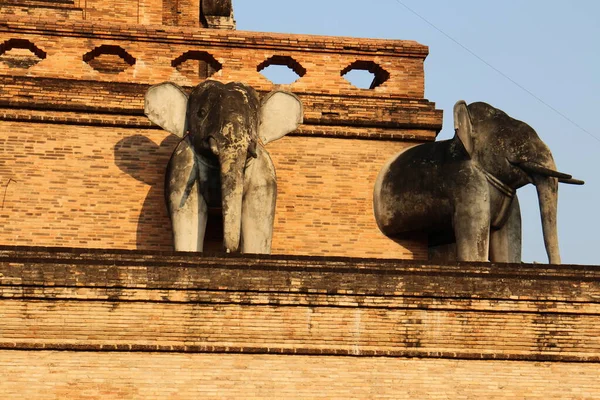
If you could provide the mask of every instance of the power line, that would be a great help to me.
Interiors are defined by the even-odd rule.
[[[584,132],[597,141],[600,142],[600,138],[595,135],[570,118],[529,90],[519,83],[497,68],[492,65],[467,47],[438,27],[421,15],[409,7],[400,0],[396,0],[399,4],[450,40],[462,48],[470,54],[493,70],[531,96],[535,99],[582,131]]]

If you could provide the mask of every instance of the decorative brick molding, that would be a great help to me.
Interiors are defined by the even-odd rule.
[[[28,76],[106,80],[146,84],[169,80],[184,85],[196,85],[201,79],[194,80],[178,75],[171,65],[173,60],[190,50],[209,52],[223,67],[214,77],[225,81],[242,80],[260,90],[270,90],[273,85],[256,70],[271,60],[292,60],[306,69],[306,74],[288,88],[297,93],[321,93],[347,95],[361,95],[377,98],[423,98],[424,90],[423,62],[428,52],[427,47],[408,41],[379,40],[326,37],[303,35],[258,34],[253,32],[192,29],[176,27],[164,27],[142,28],[138,26],[125,26],[101,24],[88,24],[34,21],[24,18],[9,18],[0,28],[0,39],[7,36],[27,39],[48,50],[48,56],[44,67],[31,72]],[[72,62],[100,45],[118,46],[135,58],[144,62],[117,77],[104,78],[86,69],[80,63]],[[343,71],[358,60],[361,65],[377,65],[389,74],[389,79],[372,90],[355,88],[341,76]],[[0,71],[0,74],[18,75],[18,71]]]
[[[342,77],[351,71],[356,70],[360,70],[367,71],[373,74],[374,78],[371,84],[369,89],[373,89],[381,85],[387,81],[390,76],[389,72],[384,69],[376,63],[372,61],[363,61],[359,60],[352,63],[341,71]]]
[[[23,245],[33,243],[48,246],[56,245],[170,251],[172,247],[170,224],[166,211],[163,188],[165,167],[179,139],[151,126],[139,114],[132,117],[107,112],[101,113],[66,112],[53,114],[49,109],[24,110],[17,108],[1,110],[0,128],[5,134],[0,137],[0,174],[3,186],[9,178],[17,182],[6,187],[0,220],[4,228],[0,232],[0,244]],[[304,125],[299,135],[286,137],[268,145],[277,172],[278,194],[272,251],[277,254],[370,256],[401,258],[426,258],[424,241],[408,240],[397,243],[380,234],[372,215],[372,183],[385,160],[407,146],[401,139],[419,134],[425,137],[430,132],[411,129],[391,131],[398,136],[389,138],[390,130],[377,128],[368,131],[374,140],[357,139],[365,128],[313,125]],[[126,105],[131,97],[123,95],[112,100]],[[216,241],[205,247],[217,250],[221,245]],[[76,98],[63,96],[63,102]]]
[[[355,96],[351,98],[328,94],[300,94],[305,110],[304,123],[295,134],[309,134],[313,132],[322,136],[374,139],[422,141],[433,140],[441,124],[442,112],[432,108],[430,103],[425,100],[395,99],[380,99],[373,101],[367,97]],[[10,77],[0,77],[0,106],[21,111],[13,111],[10,115],[23,115],[26,120],[35,120],[35,117],[28,117],[29,110],[54,111],[54,119],[62,120],[61,113],[78,111],[84,113],[77,119],[70,118],[73,124],[90,119],[87,114],[105,113],[111,115],[104,118],[107,124],[111,125],[115,115],[144,117],[139,121],[139,126],[145,127],[149,126],[143,115],[143,96],[149,85],[139,84],[46,78]],[[5,118],[0,113],[0,119]]]
[[[34,22],[25,18],[8,18],[6,25],[0,26],[0,40],[4,37],[34,43],[48,52],[43,62],[24,71],[0,63],[0,79],[4,83],[0,93],[0,106],[94,112],[100,110],[128,114],[140,114],[143,107],[143,94],[149,85],[169,80],[189,88],[210,75],[212,79],[245,81],[264,93],[278,87],[288,89],[299,95],[305,103],[305,124],[322,126],[321,132],[333,131],[337,136],[342,127],[368,127],[389,130],[387,137],[397,137],[400,130],[430,131],[424,138],[431,140],[441,128],[442,112],[423,98],[423,61],[427,53],[427,48],[414,42],[323,37],[302,35],[257,34],[248,32],[192,29],[177,27],[145,28],[117,25]],[[259,72],[264,66],[275,65],[289,65],[301,77],[291,85],[274,85]],[[356,68],[376,71],[375,88],[370,90],[356,88],[341,76],[347,71]],[[404,136],[420,140],[423,136],[419,133]]]
[[[135,65],[136,59],[125,50],[119,46],[111,45],[100,45],[82,56],[82,60],[89,65],[95,70],[102,73],[109,73],[116,74],[124,71],[129,67]]]

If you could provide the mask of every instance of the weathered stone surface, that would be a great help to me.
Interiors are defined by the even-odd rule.
[[[205,26],[209,28],[224,29],[235,29],[235,21],[233,15],[232,0],[201,0],[201,17]]]
[[[521,217],[515,190],[529,183],[536,185],[539,197],[544,238],[550,263],[560,263],[556,223],[558,182],[584,184],[566,174],[557,172],[551,152],[530,126],[485,103],[473,103],[468,106],[463,100],[454,106],[455,137],[449,140],[424,144],[407,149],[392,158],[383,167],[376,181],[374,192],[374,212],[379,227],[388,237],[427,234],[431,246],[450,245],[444,260],[477,261],[521,262]]]
[[[4,247],[0,249],[0,349],[23,349],[115,352],[132,351],[156,352],[324,355],[373,357],[417,357],[426,359],[543,361],[600,363],[599,315],[600,269],[594,266],[573,266],[471,263],[441,265],[388,260],[309,257],[191,255],[74,249],[16,248]]]
[[[165,196],[172,224],[174,247],[175,251],[202,251],[208,216],[208,208],[221,207],[223,226],[223,246],[226,252],[263,253],[270,254],[277,189],[274,165],[263,146],[295,130],[303,121],[303,107],[298,97],[288,92],[275,91],[266,95],[260,100],[257,92],[249,86],[238,82],[223,84],[217,81],[207,80],[193,89],[188,100],[182,88],[169,82],[150,87],[145,97],[145,112],[148,118],[171,133],[183,138],[173,153],[167,167],[165,182]]]

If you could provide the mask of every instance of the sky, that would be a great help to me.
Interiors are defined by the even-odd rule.
[[[368,1],[346,0],[233,0],[234,12],[238,30],[410,40],[429,46],[430,54],[425,63],[426,99],[436,103],[436,108],[444,110],[444,124],[437,140],[449,139],[453,136],[452,108],[457,100],[484,101],[531,125],[552,151],[558,169],[586,182],[584,186],[560,185],[558,220],[559,240],[563,264],[600,264],[600,211],[600,131],[595,123],[600,111],[600,0],[508,0],[501,2],[474,0],[374,0]],[[523,261],[547,263],[547,257],[544,246],[535,186],[529,185],[518,190],[523,222]]]

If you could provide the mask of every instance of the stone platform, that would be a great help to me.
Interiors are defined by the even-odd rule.
[[[600,392],[600,266],[465,263],[440,266],[413,261],[320,257],[208,255],[132,251],[18,247],[0,247],[0,376],[0,393],[27,398],[170,398],[296,397],[301,398],[500,398],[598,398]]]

